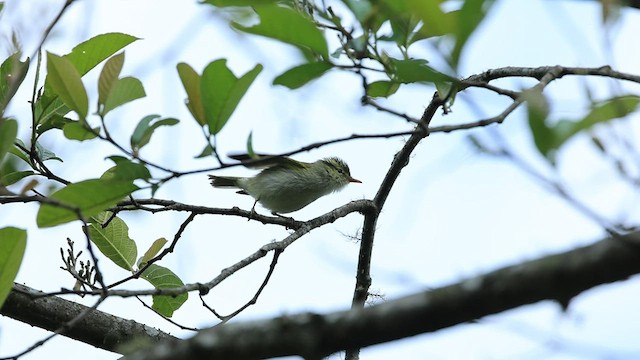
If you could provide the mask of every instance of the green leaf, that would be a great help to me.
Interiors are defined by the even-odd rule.
[[[276,85],[282,85],[292,89],[296,89],[321,76],[327,71],[333,67],[333,65],[327,62],[313,62],[294,67],[288,70],[274,79],[273,84]]]
[[[119,79],[115,81],[110,92],[105,101],[101,114],[104,116],[110,111],[124,104],[146,96],[144,88],[141,82],[137,78],[131,77],[124,77],[126,78]]]
[[[62,117],[71,111],[69,107],[65,105],[61,98],[51,89],[51,85],[46,84],[45,89],[49,89],[36,101],[35,114],[38,128],[42,127],[47,129],[51,128],[48,123],[56,118]]]
[[[411,42],[413,43],[420,40],[436,37],[454,34],[460,18],[459,15],[460,10],[456,10],[450,12],[438,14],[434,21],[425,22],[422,26],[413,36]],[[429,15],[426,16],[431,18]]]
[[[156,288],[175,288],[183,286],[184,284],[177,275],[176,275],[170,270],[152,263],[141,275],[141,277],[151,283]],[[152,308],[164,316],[171,317],[175,311],[181,307],[184,302],[189,298],[187,292],[176,296],[153,296],[153,304]]]
[[[36,142],[36,154],[41,161],[53,160],[57,160],[61,162],[63,162],[62,158],[57,157],[55,153],[45,148],[38,142]]]
[[[211,134],[217,134],[226,123],[230,115],[225,118],[223,112],[228,98],[237,80],[235,76],[226,65],[226,59],[221,59],[211,62],[204,70],[201,79],[201,90],[202,100],[206,118]]]
[[[250,27],[246,27],[237,23],[232,23],[232,26],[242,31],[271,38],[303,48],[308,48],[318,53],[324,58],[328,58],[328,50],[326,41],[322,33],[311,20],[298,12],[289,8],[274,5],[254,6],[254,8],[260,19],[260,24]]]
[[[373,11],[373,7],[370,1],[352,0],[343,0],[343,2],[349,9],[361,24],[365,22],[367,18],[371,15]]]
[[[82,77],[101,62],[134,41],[139,39],[126,34],[118,33],[108,33],[96,36],[80,44],[73,48],[72,52],[63,57],[73,64]],[[57,115],[62,116],[71,111],[56,94],[51,94],[52,89],[47,76],[44,93],[36,103],[36,118],[38,124],[44,124],[49,120],[51,116]]]
[[[467,41],[485,17],[490,6],[493,5],[493,1],[466,0],[463,5],[458,14],[457,13],[458,18],[456,22],[455,37],[455,45],[451,54],[451,63],[453,68],[457,68],[458,63],[462,52]]]
[[[24,143],[21,139],[18,138],[14,139],[14,146],[8,151],[21,159],[30,166],[33,167],[30,158],[28,154],[26,153],[20,148],[16,145],[20,145],[25,148],[27,148],[26,147]]]
[[[576,122],[575,129],[576,131],[580,131],[588,129],[597,124],[615,119],[624,117],[636,111],[640,102],[640,97],[635,95],[623,95],[625,96],[620,96],[596,103],[588,114],[582,119]]]
[[[414,16],[423,21],[423,31],[427,32],[433,36],[447,34],[453,32],[455,28],[455,22],[457,19],[446,16],[441,7],[442,0],[432,0],[428,1],[420,0],[405,0],[401,1],[393,0],[382,0],[381,2],[396,16],[408,18]]]
[[[367,51],[368,42],[367,44],[368,39],[365,35],[361,35],[351,39],[347,42],[346,46],[348,47],[349,51],[354,53],[357,54],[365,54]],[[345,50],[345,49],[341,47],[341,50],[343,54]],[[360,55],[355,55],[358,56]]]
[[[224,126],[251,84],[263,68],[259,63],[254,68],[238,79],[226,65],[226,59],[221,59],[212,62],[204,69],[201,81],[201,92],[207,123],[209,127],[209,132],[213,135],[217,134]]]
[[[199,155],[195,156],[195,158],[202,158],[207,157],[213,154],[213,149],[210,144],[207,144],[203,150]]]
[[[494,1],[465,0],[460,9],[449,12],[442,11],[443,0],[405,0],[401,1],[391,0],[382,0],[382,4],[392,13],[391,24],[393,31],[392,39],[402,46],[406,46],[417,41],[428,38],[448,35],[453,37],[454,45],[449,57],[451,68],[456,68],[465,45],[474,32],[485,17]],[[420,29],[414,31],[418,19],[422,24]]]
[[[229,7],[252,6],[274,4],[277,0],[207,0],[202,3],[207,3],[213,5],[217,7]]]
[[[92,139],[97,137],[101,127],[92,128],[93,132],[88,129],[86,124],[84,124],[79,121],[70,122],[63,126],[63,133],[66,138],[71,140],[75,140],[82,141]]]
[[[63,57],[47,52],[47,72],[48,70],[47,80],[51,87],[62,100],[66,106],[77,112],[81,119],[85,119],[88,113],[88,99],[86,90],[81,80],[80,74],[71,62]]]
[[[624,95],[605,100],[594,104],[588,114],[582,118],[577,120],[560,119],[552,125],[548,125],[538,119],[531,120],[530,115],[530,127],[538,150],[553,163],[554,161],[555,152],[559,149],[570,139],[581,132],[591,129],[593,126],[626,116],[636,111],[640,102],[640,97],[633,95]]]
[[[534,142],[539,152],[546,157],[551,160],[552,156],[551,152],[555,147],[556,142],[555,135],[546,122],[549,112],[549,105],[547,100],[541,92],[541,91],[530,90],[522,92],[522,98],[526,101],[529,126],[531,130]]]
[[[0,309],[12,289],[13,283],[21,264],[26,246],[27,233],[26,230],[13,227],[0,228]]]
[[[172,126],[178,124],[180,121],[174,118],[169,118],[153,121],[161,117],[159,115],[149,115],[141,119],[133,133],[130,140],[130,144],[135,154],[144,146],[149,142],[151,137],[156,129],[161,126]]]
[[[91,240],[105,256],[111,260],[117,265],[128,271],[132,271],[137,257],[137,247],[135,242],[129,237],[127,224],[123,220],[118,217],[111,218],[112,212],[102,212],[91,219],[91,223],[88,226],[88,235]],[[106,227],[102,225],[110,220]]]
[[[20,61],[20,53],[16,52],[3,61],[0,67],[0,116],[3,114],[6,107],[15,94],[25,77],[27,73],[29,65],[29,59],[23,62]]]
[[[11,172],[7,174],[2,176],[0,179],[0,184],[7,186],[11,185],[26,177],[33,175],[35,175],[35,172],[31,170],[28,170],[24,171],[19,171]]]
[[[117,164],[104,172],[100,179],[103,180],[132,181],[138,179],[142,179],[146,180],[152,177],[148,169],[145,165],[127,160],[129,159],[113,156],[109,158]]]
[[[124,63],[125,57],[124,52],[122,52],[110,58],[105,64],[100,74],[98,82],[99,105],[104,105],[112,89],[114,84],[118,79]]]
[[[343,2],[351,11],[356,18],[365,29],[369,29],[373,32],[377,32],[382,24],[388,19],[388,12],[380,11],[378,4],[373,5],[371,1],[353,0],[343,0]],[[332,21],[335,23],[340,19],[333,19]]]
[[[261,64],[257,64],[255,67],[246,73],[241,77],[238,80],[234,85],[229,94],[225,105],[222,112],[223,118],[229,118],[248,89],[259,74],[262,71],[263,67]]]
[[[458,80],[454,77],[447,75],[436,70],[427,65],[427,61],[422,59],[414,59],[404,60],[390,59],[395,68],[395,76],[397,81],[404,83],[408,83],[425,82],[429,83],[442,82],[457,82]]]
[[[247,139],[247,153],[251,159],[256,158],[258,157],[254,151],[252,141],[253,143],[252,136],[252,131],[251,131]]]
[[[388,97],[394,94],[398,90],[400,85],[398,82],[384,81],[377,81],[372,83],[367,86],[367,95],[371,97]]]
[[[76,208],[80,211],[82,217],[86,219],[99,213],[104,210],[113,206],[124,197],[139,189],[130,181],[117,181],[97,179],[90,179],[80,182],[71,184],[51,194],[49,198],[69,207]],[[65,207],[48,204],[42,204],[39,209],[36,219],[37,225],[42,228],[46,227],[50,227],[69,222],[78,219],[78,214],[74,211]]]
[[[452,106],[459,89],[457,83],[445,82],[436,82],[435,85],[440,99],[444,99],[448,97],[448,105]]]
[[[109,156],[105,159],[108,159],[112,161],[116,164],[118,164],[122,162],[130,162],[129,158],[119,155],[111,155],[113,156]]]
[[[0,119],[0,162],[3,160],[5,155],[13,146],[14,141],[17,137],[18,125],[17,121],[13,119]]]
[[[412,42],[413,37],[415,28],[419,25],[419,19],[415,16],[406,16],[404,17],[390,18],[390,24],[392,31],[392,36],[380,40],[389,40],[394,41],[398,45],[402,47],[407,48]]]
[[[51,129],[63,129],[66,124],[76,121],[56,114],[53,114],[48,120],[41,124],[36,128],[36,133],[39,135]]]
[[[207,123],[202,102],[201,91],[201,78],[192,67],[185,63],[179,63],[177,66],[177,70],[183,85],[187,94],[187,98],[186,103],[187,107],[194,118],[198,123],[203,126]]]
[[[68,60],[75,66],[82,77],[97,65],[123,48],[133,42],[140,39],[133,36],[121,33],[108,33],[101,34],[81,43],[72,49],[72,52],[64,56]]]
[[[156,256],[168,241],[166,238],[162,237],[154,241],[152,245],[148,249],[145,253],[138,261],[138,267],[142,267],[148,262]]]

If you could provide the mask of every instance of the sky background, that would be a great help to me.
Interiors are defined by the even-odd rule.
[[[77,43],[104,32],[121,32],[143,38],[127,47],[123,75],[141,78],[148,96],[112,112],[106,120],[110,130],[124,144],[142,116],[156,113],[181,119],[179,126],[158,130],[141,156],[177,170],[201,169],[217,165],[211,160],[193,159],[204,147],[198,128],[183,104],[185,94],[175,69],[176,62],[187,62],[199,72],[212,60],[223,58],[238,76],[260,63],[266,66],[218,138],[221,154],[244,150],[247,135],[252,131],[256,151],[275,153],[293,150],[313,142],[361,133],[384,133],[411,129],[408,123],[360,105],[359,79],[352,75],[333,72],[297,92],[271,85],[272,78],[303,61],[292,48],[232,31],[214,9],[191,1],[97,1],[75,2],[54,30],[44,49],[57,54],[68,53]],[[602,228],[506,161],[477,154],[465,138],[471,133],[488,140],[499,133],[532,167],[548,175],[550,169],[534,150],[523,110],[518,110],[497,128],[431,135],[418,146],[395,186],[379,220],[373,257],[372,290],[390,299],[475,276],[494,269],[593,242],[603,236]],[[555,303],[543,302],[482,319],[478,322],[362,350],[362,359],[462,359],[630,359],[640,357],[640,312],[636,311],[640,282],[636,276],[625,282],[599,287],[576,297],[566,313]],[[640,74],[640,54],[635,46],[640,28],[639,11],[628,9],[608,32],[603,30],[597,1],[499,1],[468,44],[459,70],[462,77],[504,66],[536,66],[555,65],[595,67],[609,64],[619,71]],[[235,321],[308,311],[327,312],[350,307],[359,245],[351,239],[361,227],[361,216],[354,214],[306,235],[282,254],[273,278],[256,305],[243,312]],[[188,283],[206,281],[266,243],[288,236],[285,230],[232,217],[198,216],[179,242],[175,253],[161,261]],[[638,222],[637,192],[617,179],[610,165],[591,149],[585,136],[572,141],[559,157],[560,174],[575,196],[608,219]],[[0,206],[0,227],[12,225],[28,229],[28,246],[17,281],[46,292],[74,286],[70,276],[60,269],[59,249],[69,236],[81,250],[85,241],[77,222],[42,231],[35,226],[36,204]],[[318,200],[292,216],[305,221],[352,200],[373,197],[395,153],[403,146],[403,138],[363,140],[333,145],[294,156],[303,162],[337,154],[349,163],[352,175],[364,182]],[[101,159],[118,152],[107,144],[68,142],[58,133],[44,136],[44,144],[65,159],[64,164],[50,163],[53,171],[74,182],[98,176],[112,164]],[[8,0],[0,26],[3,41],[15,28],[29,54],[63,1],[24,2]],[[181,177],[163,187],[155,196],[195,205],[250,208],[254,200],[225,190],[211,189],[204,174]],[[545,93],[552,99],[552,115],[574,119],[584,114],[586,85],[597,97],[609,95],[613,83],[600,80],[563,79],[552,84]],[[206,299],[219,313],[231,312],[251,298],[271,262],[269,256],[214,288]],[[187,214],[122,214],[141,253],[158,237],[172,238]],[[431,125],[455,124],[497,115],[509,103],[498,96],[476,91],[458,98],[451,114],[437,117]],[[14,355],[48,333],[4,317],[0,319],[0,356]],[[119,356],[59,336],[23,359],[48,359],[77,354],[97,359],[115,359]],[[99,309],[160,328],[178,336],[189,336],[130,299],[109,299]],[[408,86],[384,104],[419,118],[434,90],[424,86]],[[216,324],[194,294],[172,319],[184,325],[202,327]],[[32,71],[7,112],[20,120],[20,135],[27,138]],[[100,264],[108,283],[127,275],[122,270],[104,259]],[[96,70],[83,79],[91,100],[96,98]],[[433,48],[418,44],[415,54],[432,59]],[[250,170],[235,168],[217,172],[224,175],[253,174]],[[618,128],[637,136],[638,125],[623,122]],[[500,84],[521,88],[531,83],[518,79]],[[144,281],[129,283],[127,289],[146,289],[150,286]],[[91,305],[91,299],[69,299]],[[622,86],[638,94],[638,87]],[[4,59],[8,50],[0,47]]]

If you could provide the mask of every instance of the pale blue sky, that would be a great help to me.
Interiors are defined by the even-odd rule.
[[[287,151],[317,141],[358,133],[388,132],[409,129],[403,121],[360,106],[359,79],[336,72],[296,92],[269,85],[275,76],[301,61],[289,47],[232,32],[220,18],[205,16],[211,9],[186,1],[110,1],[76,2],[55,30],[45,49],[62,55],[79,42],[100,33],[118,31],[144,38],[126,48],[124,75],[140,76],[149,96],[113,112],[106,122],[124,143],[139,119],[152,112],[179,118],[182,124],[167,131],[160,130],[141,155],[181,170],[214,166],[211,162],[193,159],[205,145],[195,145],[199,131],[183,104],[184,95],[174,65],[183,60],[199,71],[211,60],[223,57],[237,74],[246,72],[259,62],[266,67],[220,135],[221,152],[242,150],[250,130],[257,150],[267,152]],[[553,196],[508,163],[476,155],[463,138],[470,132],[432,135],[420,144],[389,198],[379,222],[373,261],[373,289],[390,299],[426,288],[450,283],[499,267],[588,243],[601,237],[603,230],[561,200]],[[640,312],[634,311],[640,288],[637,277],[623,283],[600,287],[578,297],[564,314],[556,304],[548,302],[523,307],[479,322],[363,350],[362,359],[514,359],[619,359],[639,357]],[[597,2],[521,1],[498,1],[488,19],[470,41],[460,70],[463,76],[502,66],[600,66],[608,63]],[[362,218],[355,214],[309,234],[287,250],[280,259],[275,275],[256,306],[247,309],[237,320],[267,317],[306,310],[325,312],[349,307],[359,246],[344,235],[356,235]],[[283,239],[288,231],[235,218],[199,216],[189,228],[174,254],[163,261],[187,282],[206,281],[269,241]],[[81,245],[84,241],[77,223],[39,231],[34,224],[36,205],[0,207],[0,228],[9,224],[29,228],[28,248],[18,281],[44,291],[73,286],[73,281],[60,269],[58,252],[68,236]],[[373,197],[388,164],[404,142],[400,138],[333,145],[295,157],[304,161],[337,154],[349,162],[353,176],[364,182],[322,199],[293,215],[299,219],[309,219],[353,199]],[[639,219],[628,189],[611,179],[609,168],[578,138],[562,158],[563,173],[585,201],[611,217],[626,210],[632,218]],[[204,174],[179,178],[158,192],[157,196],[197,205],[250,208],[254,201],[228,191],[211,189]],[[62,1],[32,2],[9,1],[1,29],[6,33],[6,24],[19,24],[25,47],[33,46],[44,25]],[[85,160],[87,143],[66,144],[60,137],[49,135],[42,140],[66,160],[52,168],[73,181],[97,176],[110,165],[97,155],[89,165]],[[264,260],[214,289],[207,298],[221,313],[234,309],[252,296],[269,263]],[[616,69],[640,74],[636,42],[640,27],[640,17],[636,10],[626,12],[612,35]],[[171,238],[186,214],[123,215],[130,226],[130,236],[137,241],[141,253],[157,237]],[[555,112],[565,117],[578,117],[584,110],[584,90],[582,82],[562,79],[548,89]],[[46,332],[0,317],[0,356],[11,355],[44,336]],[[498,128],[511,144],[540,170],[546,165],[533,151],[522,110],[517,112]],[[68,354],[69,348],[94,359],[115,359],[119,356],[59,336],[44,347],[25,356],[25,360],[47,359]],[[459,123],[500,113],[507,102],[495,96],[473,97],[484,113],[476,114],[460,99],[449,116],[434,120],[435,124]],[[110,299],[100,309],[187,336],[142,307],[134,300]],[[410,86],[387,104],[418,117],[431,96],[431,89]],[[217,323],[204,312],[195,295],[174,317],[184,325],[205,326]],[[31,90],[24,86],[9,111],[23,121],[29,118],[26,101]],[[116,280],[126,274],[105,260],[100,263],[107,279]],[[589,81],[595,92],[607,95],[608,83]],[[110,146],[98,146],[90,154],[114,154]],[[95,97],[95,73],[84,80]],[[252,173],[235,167],[220,174]],[[142,281],[127,288],[149,288]],[[176,47],[176,52],[166,52],[167,44]],[[21,135],[29,130],[22,122]],[[519,87],[529,82],[514,80]],[[473,133],[487,135],[484,128]],[[73,299],[87,304],[91,299]]]

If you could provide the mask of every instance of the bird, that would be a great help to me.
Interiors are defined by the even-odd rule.
[[[262,167],[263,171],[252,177],[240,177],[208,175],[212,186],[216,188],[233,188],[240,189],[237,193],[252,196],[255,200],[251,211],[255,213],[255,207],[258,202],[274,215],[290,213],[301,209],[323,196],[340,190],[350,183],[362,183],[351,176],[349,167],[344,161],[337,157],[327,157],[311,163],[298,161],[284,156],[276,156],[262,155],[257,157],[251,157],[246,154],[237,154],[230,157],[247,163],[246,167]]]

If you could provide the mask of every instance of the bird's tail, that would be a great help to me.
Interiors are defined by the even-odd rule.
[[[209,179],[211,180],[211,184],[213,187],[224,188],[237,188],[239,187],[237,182],[241,178],[237,177],[219,176],[209,175]]]

